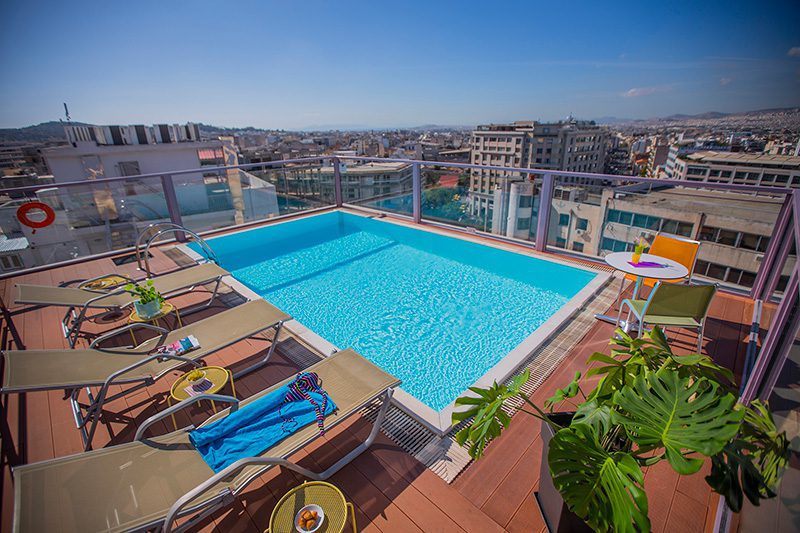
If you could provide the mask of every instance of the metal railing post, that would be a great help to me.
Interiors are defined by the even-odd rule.
[[[341,180],[340,161],[338,157],[332,157],[332,163],[334,167],[334,187],[335,203],[336,207],[341,207],[343,204],[342,185]]]
[[[179,206],[175,190],[172,175],[161,175],[162,186],[168,211],[169,216],[172,223],[181,226],[183,225]],[[175,235],[176,239],[180,242],[186,242],[186,235],[182,232],[176,232]]]
[[[539,207],[537,217],[537,230],[535,238],[535,246],[537,250],[542,252],[546,251],[549,230],[550,214],[550,209],[553,196],[554,186],[554,178],[552,174],[546,173],[543,177],[542,185],[539,197]]]
[[[793,214],[792,210],[793,194],[787,194],[781,207],[766,250],[763,256],[750,294],[751,298],[758,300],[766,300],[770,297],[778,278],[780,278],[780,272],[776,273],[773,267],[777,260],[778,264],[782,266],[789,249],[784,250],[788,242],[787,234],[790,229],[790,223]],[[775,283],[771,282],[775,277]]]
[[[412,185],[413,207],[413,221],[418,224],[421,223],[421,196],[422,190],[420,166],[420,163],[414,163],[412,169]]]

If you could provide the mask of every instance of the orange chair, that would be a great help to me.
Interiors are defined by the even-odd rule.
[[[698,253],[701,242],[681,237],[658,233],[655,237],[647,253],[667,258],[680,263],[688,269],[688,275],[685,281],[690,282],[692,277]],[[643,285],[650,287],[654,287],[659,280],[650,278],[643,278]],[[626,274],[625,279],[630,280],[635,282],[637,278],[634,275]],[[670,282],[684,282],[683,278],[674,280],[663,280]]]

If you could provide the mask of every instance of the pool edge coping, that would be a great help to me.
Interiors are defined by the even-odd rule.
[[[387,217],[380,217],[379,220],[410,228],[455,238],[554,263],[590,272],[596,274],[588,283],[527,337],[504,356],[469,387],[487,388],[495,382],[502,383],[516,372],[522,364],[587,303],[592,297],[596,296],[613,276],[610,272],[600,272],[588,266],[557,259],[541,253],[523,253],[499,242],[482,242],[478,236],[452,234],[438,228],[405,224]],[[439,436],[446,436],[453,428],[452,415],[455,410],[455,399],[438,412],[403,389],[401,384],[396,390],[391,402]],[[341,349],[293,318],[283,326],[307,343],[326,358]],[[268,301],[231,275],[224,277],[223,281],[238,293],[249,300],[260,299]],[[175,247],[197,262],[205,261],[204,257],[184,244],[180,244]],[[333,209],[344,213],[374,219],[378,217],[355,212],[351,209]],[[306,217],[298,217],[287,220],[276,220],[273,224],[267,222],[263,225],[276,225]],[[475,395],[467,389],[458,396],[466,394]],[[316,216],[322,213],[314,213],[307,216]],[[254,228],[240,230],[247,231]]]

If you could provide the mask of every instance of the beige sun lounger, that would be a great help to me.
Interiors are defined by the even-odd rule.
[[[19,532],[58,531],[64,532],[139,531],[160,526],[170,532],[176,518],[186,516],[188,521],[181,524],[181,530],[186,528],[226,505],[253,480],[273,465],[281,465],[314,480],[327,479],[369,447],[374,440],[390,403],[392,390],[400,381],[349,349],[331,356],[307,369],[319,373],[324,388],[339,408],[325,418],[325,427],[330,428],[358,411],[375,399],[381,398],[383,403],[368,438],[324,472],[315,473],[286,460],[320,434],[315,423],[305,427],[256,457],[240,460],[215,475],[189,442],[187,428],[159,437],[145,438],[143,434],[148,426],[195,402],[196,398],[184,401],[147,420],[139,427],[134,442],[14,468],[15,513],[13,531]],[[265,395],[286,383],[289,379],[241,402],[227,396],[203,395],[207,399],[232,402],[232,407],[209,418],[204,426]]]
[[[87,350],[23,350],[3,352],[4,362],[3,393],[21,393],[33,391],[65,389],[71,391],[70,398],[76,423],[80,430],[87,450],[91,448],[91,443],[102,413],[103,404],[153,383],[175,369],[198,360],[239,341],[272,328],[276,331],[266,355],[258,362],[237,373],[236,378],[265,365],[273,354],[282,325],[292,317],[263,300],[254,300],[170,332],[149,324],[132,324],[96,339]],[[150,329],[161,333],[160,337],[151,338],[134,348],[94,349],[95,345],[121,332],[138,328]],[[158,346],[179,340],[193,334],[200,342],[200,348],[186,353],[181,357],[166,357],[150,353]],[[109,396],[110,385],[125,385],[124,390]],[[81,388],[85,388],[88,405],[82,404],[79,400]],[[100,387],[96,393],[92,392],[91,387]]]
[[[94,317],[88,311],[101,309],[105,312],[121,309],[133,303],[135,297],[118,286],[109,290],[95,290],[69,287],[17,284],[17,292],[16,303],[40,306],[56,306],[69,307],[62,321],[62,329],[72,348],[80,335],[83,322]],[[215,300],[223,276],[230,273],[213,263],[206,263],[151,278],[156,289],[163,295],[167,297],[188,292],[199,286],[215,284],[213,294],[206,304],[192,309],[192,311],[209,306]]]

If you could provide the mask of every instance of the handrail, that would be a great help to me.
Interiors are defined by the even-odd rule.
[[[144,270],[148,279],[152,275],[149,262],[149,250],[152,244],[161,236],[172,233],[177,234],[184,233],[192,237],[195,242],[200,246],[209,261],[219,264],[218,258],[215,253],[203,238],[194,232],[181,225],[170,222],[152,223],[140,233],[136,240],[135,250],[138,268],[142,271],[142,255],[144,263]],[[148,239],[142,253],[141,246],[143,237],[149,233],[156,232]],[[157,228],[164,228],[156,231]]]
[[[171,176],[232,170],[237,169],[243,170],[264,167],[280,166],[288,164],[305,163],[335,159],[373,162],[419,164],[425,166],[439,166],[468,169],[491,170],[514,173],[576,177],[617,182],[621,181],[714,190],[725,190],[747,192],[758,192],[774,194],[790,194],[794,189],[787,187],[774,187],[740,184],[652,178],[628,175],[619,175],[564,171],[549,169],[509,167],[502,166],[396,158],[381,158],[361,156],[328,155],[321,156],[224,166],[198,168],[145,174],[74,181],[67,182],[0,189],[0,193],[7,193],[35,191],[46,188],[64,188],[114,182],[137,180],[149,178],[159,178],[167,174]],[[517,179],[513,176],[494,176],[498,180]]]

